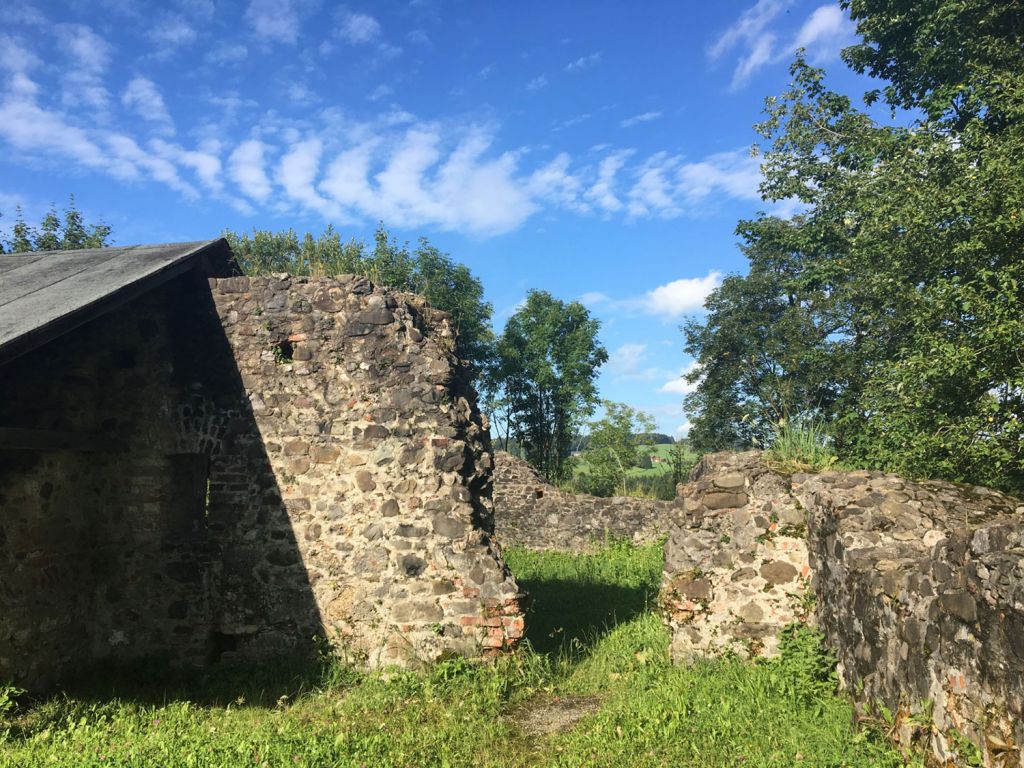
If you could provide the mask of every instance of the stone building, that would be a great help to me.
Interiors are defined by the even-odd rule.
[[[1,256],[0,261],[0,678],[35,687],[50,685],[94,663],[155,657],[176,664],[202,664],[237,658],[263,658],[292,650],[323,634],[369,664],[413,664],[449,653],[484,656],[515,645],[523,630],[519,590],[491,539],[490,444],[460,362],[451,353],[452,332],[441,312],[427,320],[412,298],[395,295],[360,278],[239,277],[226,240],[209,242]]]

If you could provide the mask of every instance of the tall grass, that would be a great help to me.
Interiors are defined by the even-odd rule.
[[[800,472],[817,472],[830,469],[837,463],[837,457],[832,449],[830,437],[822,424],[814,419],[791,420],[782,419],[774,425],[765,458],[778,470],[789,473]]]

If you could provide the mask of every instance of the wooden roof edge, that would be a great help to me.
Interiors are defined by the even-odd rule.
[[[241,274],[227,239],[221,238],[203,242],[183,253],[172,262],[106,294],[98,299],[78,307],[5,343],[0,346],[0,366],[4,366],[16,358],[42,346],[90,321],[119,307],[173,279],[197,267],[208,277],[227,277]]]

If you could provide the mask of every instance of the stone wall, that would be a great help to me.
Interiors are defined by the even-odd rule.
[[[691,472],[690,482],[680,489],[680,503],[674,512],[665,551],[665,576],[661,599],[672,634],[671,651],[676,660],[731,651],[747,655],[775,655],[779,630],[794,621],[810,619],[810,572],[806,539],[805,515],[790,494],[788,480],[768,470],[759,452],[707,454]]]
[[[39,688],[96,663],[152,657],[178,664],[201,664],[242,657],[263,658],[292,650],[319,634],[336,639],[369,664],[418,663],[446,653],[489,654],[514,645],[523,633],[519,591],[491,538],[489,442],[458,362],[450,355],[451,333],[443,316],[429,329],[413,304],[358,279],[233,278],[210,281],[190,273],[0,368],[0,427],[52,443],[31,449],[0,443],[0,678]]]
[[[1024,503],[989,490],[938,482],[908,483],[893,475],[859,472],[793,477],[795,494],[809,513],[811,562],[816,572],[819,623],[839,658],[841,679],[867,711],[881,702],[897,715],[896,735],[905,743],[922,737],[938,760],[966,764],[965,740],[985,755],[985,766],[1021,766],[1024,731]]]
[[[497,539],[504,544],[540,550],[553,549],[572,551],[586,551],[609,536],[628,539],[636,543],[651,543],[667,531],[672,502],[626,497],[605,498],[564,492],[544,482],[528,463],[505,452],[498,452],[495,458],[493,498]]]
[[[662,599],[676,659],[740,649],[762,655],[776,652],[778,631],[793,620],[817,621],[838,658],[840,679],[861,710],[877,716],[881,704],[896,715],[895,735],[902,742],[923,741],[941,764],[966,765],[970,750],[983,754],[986,766],[1024,766],[1019,747],[1024,740],[1024,503],[991,491],[937,482],[911,483],[889,474],[858,472],[787,476],[772,471],[758,452],[707,455],[692,473],[667,541]]]
[[[415,305],[360,278],[308,279],[282,277],[215,280],[213,295],[273,467],[322,620],[329,634],[347,639],[374,664],[428,661],[451,651],[470,656],[514,646],[523,633],[519,591],[491,537],[493,526],[490,443],[464,369],[451,354],[453,335],[445,316],[434,312],[429,331]]]

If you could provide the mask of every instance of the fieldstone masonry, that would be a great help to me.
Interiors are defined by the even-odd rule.
[[[977,750],[989,768],[1024,765],[1020,747],[1024,738],[1024,503],[992,491],[940,482],[913,483],[874,471],[785,476],[771,470],[759,452],[706,455],[681,491],[682,505],[674,517],[667,546],[662,598],[676,659],[743,648],[753,654],[774,654],[779,630],[794,619],[816,620],[838,656],[840,679],[862,711],[878,714],[881,704],[896,715],[895,735],[903,744],[923,740],[941,765],[967,765],[969,751]]]
[[[758,452],[707,454],[691,472],[690,483],[682,486],[666,545],[665,580],[661,598],[672,634],[671,651],[675,659],[733,651],[746,655],[775,655],[779,630],[792,622],[811,619],[810,568],[807,555],[805,515],[791,496],[788,482],[767,468]]]
[[[636,543],[651,543],[667,531],[672,502],[628,497],[601,498],[585,494],[571,494],[547,484],[528,463],[505,452],[498,452],[495,459],[494,478],[494,502],[497,539],[505,544],[540,550],[551,549],[582,552],[590,549],[608,536],[628,539]]]
[[[317,634],[326,635],[369,664],[417,664],[447,654],[488,655],[512,648],[523,634],[522,597],[493,540],[490,444],[463,368],[451,353],[452,332],[444,315],[426,316],[414,299],[397,296],[360,278],[207,278],[190,272],[0,368],[0,426],[33,434],[71,434],[73,444],[37,450],[0,450],[0,677],[33,687],[47,686],[90,664],[154,656],[173,663],[200,664],[238,657],[263,658],[291,650]]]
[[[810,557],[816,573],[819,623],[839,658],[842,681],[866,710],[881,702],[897,715],[896,736],[903,742],[923,738],[941,763],[965,764],[965,741],[982,753],[986,767],[1024,766],[1024,568],[1024,502],[986,489],[939,482],[910,483],[890,474],[852,472],[793,477],[794,494],[808,512]]]

